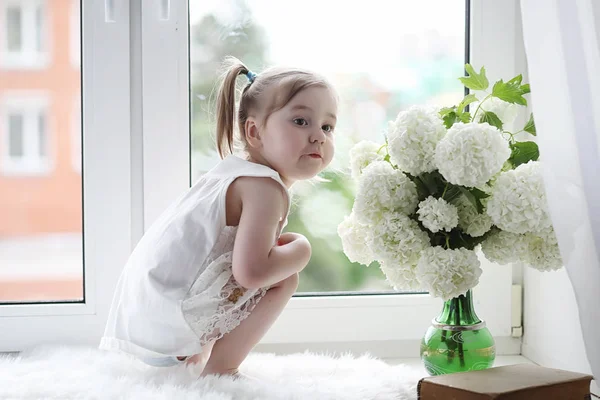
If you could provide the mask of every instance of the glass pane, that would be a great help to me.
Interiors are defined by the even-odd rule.
[[[35,22],[36,30],[35,34],[36,42],[36,50],[41,53],[44,49],[44,43],[43,39],[44,35],[43,35],[45,27],[44,24],[44,8],[41,4],[36,7],[35,12]]]
[[[190,43],[192,106],[192,168],[194,181],[218,161],[214,143],[214,106],[211,96],[215,88],[219,64],[227,54],[236,56],[258,73],[263,65],[280,64],[310,68],[327,76],[337,88],[341,97],[336,132],[336,158],[324,176],[331,182],[294,185],[295,199],[287,230],[305,234],[312,243],[313,255],[310,263],[301,275],[299,292],[392,292],[376,263],[368,267],[350,263],[344,254],[336,227],[351,210],[355,187],[349,176],[349,149],[360,140],[368,139],[381,142],[389,120],[394,120],[398,112],[414,104],[452,105],[463,98],[463,88],[457,77],[463,75],[465,56],[465,0],[372,0],[368,4],[359,2],[307,0],[301,2],[257,0],[190,1]]]
[[[38,145],[38,152],[39,158],[45,158],[47,154],[47,142],[46,123],[46,119],[44,113],[38,114],[37,123]]]
[[[20,7],[16,6],[11,6],[6,9],[7,27],[7,32],[6,30],[7,38],[7,49],[10,51],[18,51],[22,50],[22,11]]]
[[[24,143],[23,120],[23,116],[20,114],[10,114],[8,117],[9,148],[9,154],[11,158],[20,158],[24,156]]]
[[[56,47],[50,66],[40,69],[0,69],[0,91],[5,101],[23,111],[20,122],[9,123],[25,129],[25,139],[22,143],[26,157],[19,165],[5,170],[5,163],[0,163],[0,233],[0,303],[61,302],[83,301],[82,200],[82,176],[73,169],[71,140],[72,134],[73,104],[81,104],[81,76],[79,68],[74,68],[69,60],[70,40],[68,29],[55,29],[49,39]],[[50,17],[49,26],[61,26],[71,18],[71,3],[63,0],[46,0],[44,16]],[[38,156],[46,156],[52,168],[40,171],[47,163],[40,165]],[[0,146],[5,146],[4,129],[9,125],[0,123]],[[33,15],[25,17],[29,21],[41,21]],[[36,9],[30,6],[22,11],[33,13]],[[26,32],[26,37],[35,37],[36,32]],[[0,154],[4,154],[6,149],[0,149]]]

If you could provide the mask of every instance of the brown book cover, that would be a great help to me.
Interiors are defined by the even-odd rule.
[[[518,364],[507,366],[497,367],[484,370],[464,372],[424,378],[418,383],[418,400],[425,400],[555,400],[587,400],[591,399],[590,390],[590,384],[593,377],[589,375],[556,369],[552,369],[530,364]]]

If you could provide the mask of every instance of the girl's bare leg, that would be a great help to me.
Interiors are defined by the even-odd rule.
[[[248,317],[241,322],[239,326],[215,342],[206,366],[200,376],[204,376],[212,374],[226,374],[237,375],[239,366],[276,320],[298,287],[298,274],[294,274],[284,280],[272,286],[256,306]]]

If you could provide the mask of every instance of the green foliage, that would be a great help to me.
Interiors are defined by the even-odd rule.
[[[478,75],[470,64],[466,64],[465,69],[468,74],[468,77],[460,77],[459,79],[464,85],[466,87],[472,90],[485,90],[489,87],[489,82],[486,76],[484,67],[482,66]]]
[[[485,122],[492,126],[493,126],[497,128],[502,131],[503,129],[503,123],[500,119],[495,113],[488,111],[484,111],[481,117],[479,122]]]
[[[534,136],[536,136],[536,130],[533,113],[532,114],[531,112],[530,117],[523,130],[533,135]]]
[[[529,84],[524,88],[521,84],[522,79],[522,75],[518,75],[509,81],[505,83],[501,79],[494,84],[492,92],[492,95],[500,99],[509,103],[517,104],[522,105],[527,105],[527,102],[523,95],[529,92]]]
[[[530,161],[537,161],[540,155],[538,146],[535,142],[527,141],[525,142],[515,142],[510,145],[512,151],[509,160],[515,168]]]
[[[460,115],[464,112],[465,107],[474,102],[478,101],[478,98],[473,94],[467,94],[464,98],[459,104],[456,109],[457,114]]]

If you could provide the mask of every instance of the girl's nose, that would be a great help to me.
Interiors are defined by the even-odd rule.
[[[309,140],[312,143],[317,143],[315,142],[324,143],[326,137],[324,132],[323,132],[321,128],[319,128],[311,133]]]

